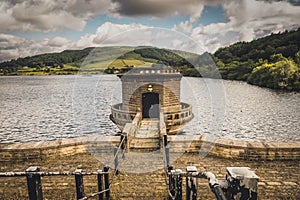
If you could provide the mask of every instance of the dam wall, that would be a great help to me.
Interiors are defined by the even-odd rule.
[[[199,153],[205,156],[205,155],[214,156],[222,158],[248,160],[300,160],[300,142],[252,142],[233,140],[221,139],[215,140],[214,138],[210,138],[198,135],[194,136],[184,135],[174,135],[168,137],[170,152],[183,153]],[[96,136],[94,137],[61,139],[53,141],[30,142],[24,143],[0,144],[0,162],[10,162],[15,163],[33,160],[38,160],[55,159],[57,158],[95,151],[99,149],[102,151],[109,150],[114,146],[118,146],[120,140],[120,136]],[[146,138],[140,142],[147,144],[151,140]]]

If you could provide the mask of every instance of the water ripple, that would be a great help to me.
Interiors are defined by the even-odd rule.
[[[0,115],[0,142],[17,142],[49,140],[54,140],[58,138],[64,138],[95,135],[113,135],[119,132],[116,126],[109,120],[110,106],[121,101],[121,86],[120,81],[116,76],[110,75],[102,76],[72,76],[28,77],[0,77],[0,100],[1,104]],[[300,93],[292,93],[278,92],[249,85],[243,82],[229,81],[223,81],[226,98],[223,122],[214,123],[218,113],[217,105],[213,105],[205,79],[189,78],[183,78],[181,86],[182,101],[192,104],[195,117],[185,129],[184,134],[211,134],[218,129],[220,130],[220,137],[247,140],[272,141],[300,141],[299,127]],[[221,80],[208,80],[212,82]]]

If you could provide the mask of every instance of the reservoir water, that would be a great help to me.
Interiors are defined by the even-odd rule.
[[[121,102],[121,83],[118,77],[114,75],[101,75],[85,76],[79,75],[77,76],[68,76],[0,77],[0,143],[54,140],[60,138],[79,137],[93,135],[114,135],[119,131],[113,123],[109,120],[110,106]],[[280,92],[249,85],[244,82],[183,77],[181,84],[181,93],[182,101],[192,104],[195,116],[191,123],[187,125],[182,134],[200,134],[213,135],[224,138],[258,141],[300,141],[300,93],[286,92]],[[216,84],[221,85],[223,99],[212,99],[219,97],[211,94],[217,92],[210,88],[209,84]]]

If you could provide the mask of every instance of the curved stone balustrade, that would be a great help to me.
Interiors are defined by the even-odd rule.
[[[118,125],[122,127],[125,126],[126,123],[131,123],[137,113],[135,112],[131,112],[128,110],[124,110],[123,108],[123,104],[121,103],[117,104],[116,104],[111,107],[111,113],[110,117],[113,122]]]
[[[169,112],[165,112],[163,113],[164,117],[164,121],[166,122],[167,127],[170,126],[177,126],[184,125],[190,121],[192,120],[193,116],[192,110],[192,106],[186,103],[181,102],[180,105],[181,105],[181,109],[177,111]],[[120,104],[116,104],[111,107],[111,119],[122,129],[125,125],[127,123],[131,123],[137,113],[135,112],[131,112],[128,110],[124,110],[123,107],[123,103],[118,103]],[[176,130],[180,128],[176,127]]]
[[[164,113],[165,121],[167,126],[176,125],[183,125],[190,121],[191,121],[194,116],[192,112],[192,106],[189,104],[181,102],[180,105],[181,105],[181,109],[177,111],[171,112],[166,112]]]

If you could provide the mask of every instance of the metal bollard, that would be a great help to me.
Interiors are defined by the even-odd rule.
[[[166,163],[165,161],[165,167],[168,167],[170,164],[169,148],[170,147],[165,147],[165,159]]]
[[[171,174],[169,176],[169,193],[170,191],[169,198],[167,199],[172,200],[173,200],[173,198],[176,194],[176,182],[175,177],[174,173],[175,175],[175,170],[172,169],[170,170]]]
[[[257,196],[258,182],[259,177],[249,168],[247,167],[227,167],[227,172],[226,179],[228,183],[228,187],[226,195],[227,199],[246,200],[257,200]]]
[[[38,172],[40,172],[40,168],[37,166],[33,166],[26,169],[26,176],[27,180],[28,192],[29,200],[41,200],[43,199],[42,190],[41,178],[40,174],[35,173]]]
[[[197,191],[196,178],[190,177],[186,177],[186,200],[196,200],[197,198]],[[197,168],[194,166],[188,166],[187,165],[186,170],[188,173],[197,172]]]
[[[109,176],[108,172],[109,170],[109,166],[104,166],[104,170],[103,170],[105,174],[104,175],[105,190],[108,190],[105,192],[106,200],[108,200],[110,199],[110,195],[109,182]]]
[[[84,197],[84,189],[83,180],[82,169],[76,169],[75,171],[75,175],[76,191],[76,195],[77,199],[80,199]]]
[[[97,176],[98,186],[98,192],[101,192],[103,190],[103,175],[102,170],[98,170],[97,172],[98,172]],[[105,194],[101,193],[98,195],[98,200],[103,200],[104,195]]]
[[[163,134],[163,146],[166,147],[168,143],[167,137],[166,133],[164,136]]]
[[[182,170],[178,169],[176,169],[175,171],[176,177],[175,175],[176,189],[176,196],[175,200],[182,200],[182,175],[181,177]]]

